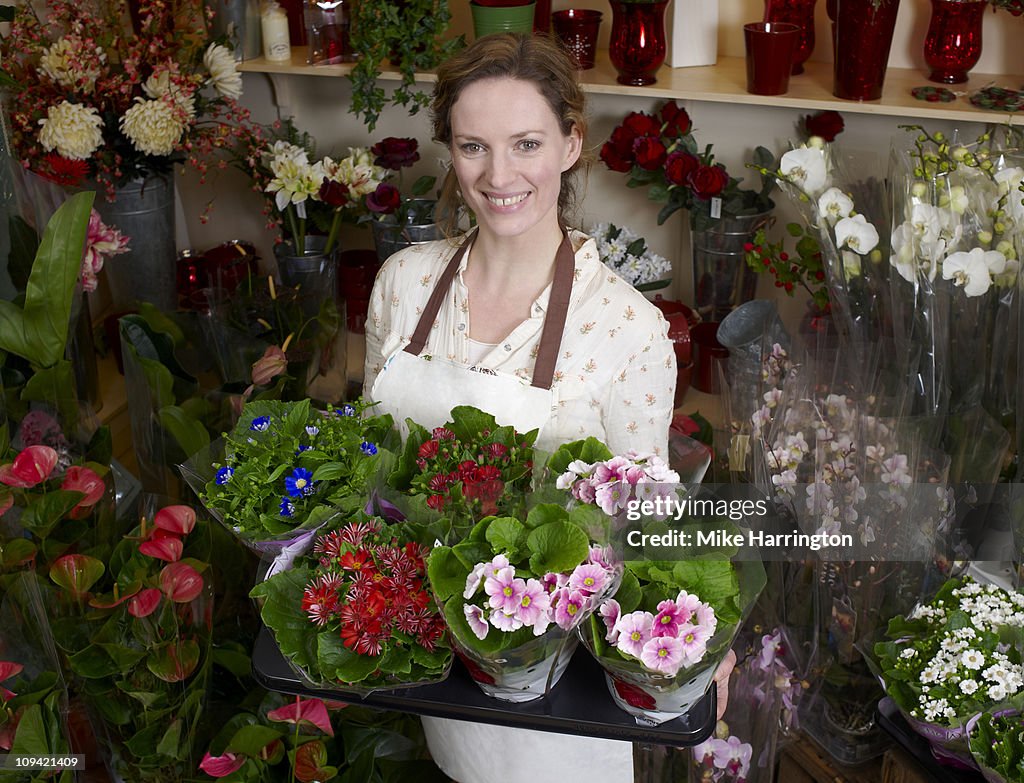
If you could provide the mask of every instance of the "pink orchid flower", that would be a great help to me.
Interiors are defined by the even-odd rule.
[[[242,767],[246,762],[245,756],[228,752],[220,756],[212,756],[208,751],[200,762],[199,769],[214,778],[220,778],[228,776]]]
[[[271,721],[289,723],[293,724],[300,723],[308,723],[318,728],[329,736],[334,736],[334,731],[329,718],[326,706],[321,699],[304,699],[296,698],[296,700],[277,709],[268,712],[267,716]]]
[[[35,445],[22,450],[11,464],[0,466],[0,482],[10,486],[22,488],[30,488],[34,487],[49,477],[57,463],[58,457],[57,452],[51,447],[40,445]]]

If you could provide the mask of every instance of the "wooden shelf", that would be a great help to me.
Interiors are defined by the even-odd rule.
[[[789,93],[778,96],[759,96],[746,93],[745,63],[743,58],[720,57],[716,66],[681,68],[661,67],[656,83],[645,87],[622,86],[616,82],[616,73],[605,51],[599,51],[595,68],[581,72],[581,79],[588,93],[637,96],[813,110],[833,109],[845,112],[911,118],[953,120],[988,123],[1003,123],[1014,117],[1013,113],[981,110],[969,105],[968,93],[989,85],[1018,89],[1024,82],[1024,77],[973,73],[966,84],[953,86],[959,97],[952,103],[929,103],[915,99],[910,92],[913,87],[929,84],[924,74],[916,69],[889,68],[883,96],[879,101],[863,102],[841,100],[831,96],[832,63],[808,62],[805,73],[791,78]],[[351,71],[352,64],[324,65],[306,64],[306,47],[294,47],[290,63],[274,63],[258,58],[240,64],[240,71],[271,74],[327,76],[345,76]],[[380,75],[381,80],[398,80],[400,76],[396,70],[387,67]],[[417,82],[430,83],[436,79],[433,73],[417,74]]]

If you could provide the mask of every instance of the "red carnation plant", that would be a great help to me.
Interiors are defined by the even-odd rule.
[[[452,410],[452,421],[430,431],[416,424],[411,427],[401,464],[392,481],[402,491],[425,498],[426,506],[444,515],[457,537],[485,516],[496,515],[516,516],[524,500],[524,493],[529,489],[533,463],[533,445],[537,431],[522,434],[507,426],[499,426],[493,416],[468,406],[460,406]]]
[[[715,161],[710,143],[701,151],[693,134],[692,120],[687,112],[673,101],[668,101],[654,114],[631,112],[613,132],[602,148],[599,156],[609,169],[630,175],[628,187],[649,187],[650,199],[665,202],[657,217],[659,226],[680,208],[690,211],[691,225],[697,229],[707,228],[718,219],[712,215],[731,216],[768,212],[774,205],[769,196],[775,180],[764,176],[759,190],[741,188],[739,179],[732,177],[721,163]],[[754,154],[755,164],[774,164],[774,155],[764,147],[757,147]]]
[[[250,595],[263,601],[262,619],[274,633],[283,654],[292,659],[305,658],[303,672],[311,681],[336,684],[361,690],[426,682],[444,677],[451,662],[451,652],[445,637],[445,623],[433,598],[427,578],[424,547],[408,538],[397,525],[388,525],[380,518],[359,514],[341,526],[318,535],[311,548],[290,567],[255,587]],[[289,614],[280,612],[283,606],[300,606],[307,622],[298,633]],[[306,650],[320,650],[312,660]]]

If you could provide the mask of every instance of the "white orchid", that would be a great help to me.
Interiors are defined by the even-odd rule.
[[[895,229],[891,237],[891,264],[902,277],[909,282],[914,283],[916,279],[916,272],[918,267],[911,224],[905,221]]]
[[[835,235],[837,248],[848,248],[862,255],[866,255],[877,246],[879,239],[878,233],[874,226],[861,214],[841,219],[835,226]]]
[[[849,280],[858,277],[862,274],[862,265],[861,258],[857,253],[844,249],[841,253],[845,277]]]
[[[816,198],[827,187],[827,170],[824,150],[813,147],[802,147],[791,150],[783,155],[780,162],[780,174],[787,180],[810,196]]]
[[[941,194],[939,202],[941,207],[947,208],[952,212],[958,215],[963,215],[969,206],[970,202],[966,189],[961,185],[953,185],[948,191]]]
[[[854,203],[848,195],[836,187],[831,187],[822,194],[818,201],[818,207],[819,213],[825,216],[830,222],[834,223],[840,219],[849,217],[854,208]]]
[[[963,288],[966,295],[970,297],[980,296],[986,293],[992,285],[992,275],[1003,273],[1006,267],[1006,260],[1002,253],[995,251],[986,251],[981,248],[975,248],[968,252],[960,251],[949,256],[943,264],[942,273],[944,279],[953,281],[954,285]]]

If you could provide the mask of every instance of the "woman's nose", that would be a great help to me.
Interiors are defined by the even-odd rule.
[[[501,153],[493,153],[488,158],[488,172],[489,184],[495,188],[499,188],[504,185],[511,184],[514,180],[515,175],[513,163],[508,157]]]

